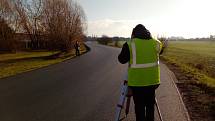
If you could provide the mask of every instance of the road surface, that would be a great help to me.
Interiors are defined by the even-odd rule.
[[[21,74],[8,78],[0,79],[0,121],[113,121],[117,102],[118,102],[121,82],[126,71],[126,65],[122,65],[118,63],[117,59],[120,49],[91,43],[87,43],[91,47],[91,51],[77,58],[65,61],[61,63],[50,66],[33,71]],[[171,74],[166,66],[161,63],[161,77],[162,83],[157,92],[157,96],[163,117],[164,121],[187,121],[186,111],[175,86],[174,86],[172,74]],[[135,121],[133,105],[132,103],[131,107],[131,111],[128,117],[125,121]]]

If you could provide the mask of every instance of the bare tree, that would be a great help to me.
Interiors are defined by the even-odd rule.
[[[67,0],[44,0],[43,3],[43,14],[43,24],[44,28],[47,33],[49,39],[50,47],[64,51],[66,51],[70,50],[73,46],[74,41],[80,41],[83,37],[84,33],[85,15],[82,8],[75,2]]]
[[[31,40],[31,45],[32,49],[39,49],[40,31],[41,26],[40,25],[40,21],[42,10],[42,0],[30,0],[32,1],[24,0],[17,0],[12,2],[14,6],[15,12],[17,12],[18,15],[20,19],[19,25],[21,25],[24,32],[28,34]]]
[[[78,3],[71,0],[1,0],[0,13],[0,19],[4,20],[3,23],[8,25],[14,32],[23,32],[28,34],[31,41],[31,45],[32,49],[40,49],[42,44],[47,43],[50,49],[58,49],[63,51],[67,51],[73,48],[72,44],[76,42],[74,41],[79,41],[83,40],[84,35],[84,31],[86,28],[85,15],[83,10]],[[43,41],[45,37],[47,41]]]
[[[7,20],[9,20],[9,16],[11,12],[11,10],[9,2],[6,0],[1,0],[0,3],[0,18]]]
[[[42,7],[42,0],[32,0],[32,2],[28,4],[27,5],[27,11],[31,30],[32,33],[31,34],[33,38],[33,40],[31,40],[32,46],[35,49],[39,49],[40,47],[40,45],[41,41],[40,43],[41,38],[40,37],[42,33],[41,32],[42,27],[40,23],[41,23]]]
[[[6,0],[1,0],[0,3],[0,50],[7,51],[16,51],[16,42],[14,38],[14,33],[15,33],[13,29],[15,26],[15,24],[12,24],[14,19],[14,15],[11,8],[10,4],[11,3]]]

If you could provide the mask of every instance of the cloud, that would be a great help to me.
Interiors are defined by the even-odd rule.
[[[88,35],[95,35],[100,36],[104,35],[111,36],[115,36],[130,37],[133,28],[138,24],[143,24],[151,33],[154,37],[160,36],[164,36],[168,37],[173,36],[182,36],[186,38],[195,37],[206,37],[210,35],[211,34],[215,34],[214,23],[213,25],[209,24],[212,22],[201,24],[200,20],[194,20],[188,16],[185,18],[189,18],[191,19],[180,18],[179,16],[175,16],[171,18],[165,18],[165,17],[154,20],[117,20],[107,19],[91,21],[88,22]]]
[[[100,36],[104,35],[113,36],[117,36],[130,37],[131,35],[132,29],[138,24],[143,24],[152,34],[155,38],[158,34],[163,35],[164,35],[169,32],[164,30],[168,27],[162,23],[162,21],[157,22],[157,21],[139,20],[119,20],[105,19],[103,20],[97,20],[88,22],[88,35],[95,35]]]
[[[102,35],[115,36],[119,36],[130,37],[131,32],[133,27],[139,22],[137,21],[131,20],[133,21],[127,20],[119,20],[103,19],[105,20],[100,20],[92,21],[88,22],[88,35],[92,35],[92,34],[100,36]]]
[[[157,35],[168,36],[168,34],[170,34],[174,35],[178,33],[179,32],[175,31],[170,32],[169,30],[173,30],[176,25],[177,25],[174,21],[170,20],[163,20],[165,19],[158,21],[140,20],[118,20],[106,19],[102,19],[104,20],[100,20],[90,21],[88,23],[88,35],[95,35],[100,36],[104,35],[113,36],[117,36],[130,37],[131,35],[132,29],[138,24],[143,24],[151,33],[154,37],[157,37]]]

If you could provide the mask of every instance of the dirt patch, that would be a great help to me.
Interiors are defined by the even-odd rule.
[[[178,81],[176,84],[182,96],[184,102],[189,113],[191,120],[192,121],[215,121],[215,88],[209,87],[207,85],[200,83],[198,82],[200,82],[195,76],[192,72],[184,72],[180,67],[173,63],[165,62],[164,62],[169,68],[172,72],[173,71]]]

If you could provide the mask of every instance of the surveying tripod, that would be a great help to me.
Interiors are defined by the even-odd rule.
[[[131,97],[131,95],[127,95],[128,93],[128,87],[127,82],[128,84],[127,80],[124,80],[122,87],[121,85],[121,90],[120,95],[121,93],[119,101],[117,105],[115,121],[121,121],[126,118],[129,112],[130,103]],[[157,101],[157,99],[155,99],[155,104],[159,117],[160,121],[163,121],[162,117]],[[126,113],[124,117],[120,119],[122,110],[124,106],[125,100],[127,99],[126,103],[126,107],[125,112]]]

